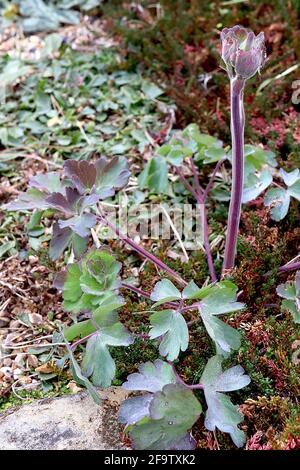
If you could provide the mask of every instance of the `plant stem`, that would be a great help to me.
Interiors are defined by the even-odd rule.
[[[198,195],[197,193],[191,184],[188,181],[184,175],[182,171],[179,167],[175,167],[176,169],[176,171],[179,176],[181,181],[187,190],[191,192],[191,193],[197,201]]]
[[[227,227],[227,231],[223,269],[223,271],[234,268],[238,233],[240,220],[244,173],[244,122],[243,93],[245,80],[238,76],[231,79],[231,124],[232,146],[232,181],[231,196]]]
[[[215,168],[205,189],[203,196],[204,200],[207,198],[208,194],[211,189],[213,185],[214,180],[217,173],[223,163],[223,160],[219,160],[217,163]]]
[[[190,389],[202,389],[205,387],[201,384],[188,385],[180,376],[176,370],[174,364],[170,361],[168,361],[168,362],[172,367],[175,374],[179,382],[186,387]]]
[[[193,174],[193,176],[196,188],[196,193],[197,191],[198,195],[203,195],[204,191],[201,186],[199,180],[199,176],[197,168],[192,157],[191,156],[190,161]]]
[[[300,269],[300,261],[298,262],[287,264],[278,268],[278,272],[281,273],[288,272],[286,271],[291,271],[295,270]]]
[[[93,336],[98,333],[98,329],[97,331],[93,332],[86,336],[76,341],[70,346],[73,351],[79,344],[80,344],[85,342]]]
[[[190,385],[185,384],[187,388],[192,389],[202,389],[200,390],[204,389],[204,385],[200,384]]]
[[[294,271],[295,270],[300,269],[300,261],[298,262],[292,263],[284,265],[278,268],[277,267],[277,272],[280,274],[290,271]],[[266,278],[272,274],[272,271],[269,271],[263,275],[263,278]]]
[[[141,296],[142,296],[149,299],[151,294],[136,287],[126,283],[122,282],[122,287],[126,289],[130,290]]]
[[[200,216],[201,222],[203,229],[203,241],[204,247],[206,254],[209,270],[212,281],[215,282],[217,281],[217,277],[215,271],[212,255],[210,247],[208,230],[207,213],[205,205],[205,201],[202,202],[202,200],[198,200],[198,202],[200,210]]]
[[[122,287],[136,293],[137,294],[144,297],[149,299],[151,295],[151,294],[136,287],[126,283],[122,282]],[[175,308],[177,309],[179,304],[175,302],[167,302],[163,305],[169,306],[171,308]]]
[[[176,167],[176,170],[182,182],[189,192],[190,191],[196,200],[199,207],[201,225],[203,228],[203,241],[204,249],[206,254],[208,266],[211,278],[214,283],[217,279],[215,271],[214,264],[210,248],[208,236],[208,227],[204,193],[199,183],[199,176],[197,172],[197,169],[193,161],[192,166],[195,184],[197,185],[198,192],[193,187],[187,180],[182,172],[180,168]]]
[[[203,228],[203,242],[204,248],[206,255],[211,278],[213,282],[217,281],[217,277],[215,272],[212,255],[209,242],[208,229],[207,214],[205,204],[205,195],[206,189],[204,192],[200,185],[198,171],[191,157],[190,161],[193,173],[194,181],[197,189],[196,191],[193,187],[186,179],[180,168],[176,167],[176,170],[179,176],[185,187],[189,190],[196,200],[199,206],[200,210],[200,215],[201,225]],[[217,172],[218,168],[214,170]]]
[[[110,228],[111,228],[120,239],[144,257],[153,263],[159,268],[166,272],[174,278],[181,285],[186,287],[187,283],[180,275],[170,268],[164,263],[154,255],[150,253],[142,247],[129,238],[124,234],[113,224],[103,215],[100,216],[98,216],[98,220],[100,220],[106,224]]]

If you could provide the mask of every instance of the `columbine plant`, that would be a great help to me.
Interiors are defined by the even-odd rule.
[[[232,144],[232,184],[231,195],[228,219],[227,232],[223,270],[234,268],[238,232],[240,219],[244,177],[244,126],[245,122],[243,100],[244,89],[246,80],[252,77],[259,71],[263,64],[266,57],[264,41],[264,34],[261,33],[257,36],[252,32],[240,26],[236,26],[230,29],[226,28],[221,32],[222,48],[222,57],[230,80],[231,100],[231,122]]]
[[[216,138],[202,134],[193,124],[156,150],[156,156],[150,160],[138,178],[140,187],[160,194],[167,190],[169,172],[175,170],[182,185],[196,199],[204,232],[203,246],[208,262],[210,281],[199,287],[193,280],[185,280],[165,263],[126,235],[110,220],[105,199],[111,198],[127,184],[130,174],[127,161],[123,158],[115,157],[108,160],[103,157],[94,162],[67,160],[62,174],[56,171],[31,178],[28,190],[5,207],[9,210],[36,210],[54,219],[49,255],[55,261],[67,251],[72,253],[71,260],[63,271],[56,276],[55,286],[63,292],[63,307],[71,316],[73,324],[62,331],[62,338],[66,345],[73,375],[77,382],[87,388],[97,403],[101,401],[95,386],[109,387],[115,377],[116,365],[111,354],[112,348],[131,345],[136,339],[153,340],[157,346],[161,358],[141,365],[138,372],[129,375],[123,387],[127,390],[142,393],[123,402],[120,411],[120,421],[125,424],[136,449],[193,449],[196,444],[190,429],[203,413],[201,404],[205,404],[205,425],[208,430],[229,433],[234,443],[240,448],[245,442],[245,435],[238,426],[243,418],[226,393],[243,388],[251,382],[241,366],[236,366],[223,371],[221,362],[240,347],[240,333],[222,320],[224,316],[242,310],[245,306],[238,298],[238,288],[227,279],[218,282],[210,246],[206,207],[209,194],[227,201],[229,196],[215,180],[226,160],[232,160],[233,176],[225,254],[224,269],[232,268],[234,264],[241,203],[254,199],[272,183],[271,167],[277,167],[274,155],[259,148],[243,145],[244,118],[242,97],[245,81],[256,73],[264,62],[263,34],[256,36],[239,26],[222,31],[223,57],[231,82],[232,130],[233,145],[232,153]],[[144,290],[121,278],[122,266],[107,247],[88,247],[96,226],[111,230],[122,241],[168,276],[159,280],[151,290]],[[188,384],[177,372],[174,363],[189,346],[191,327],[196,322],[201,322],[213,344],[215,355],[209,359],[198,383]],[[148,331],[139,334],[131,331],[119,321],[118,312],[125,302],[123,295],[127,290],[153,303],[150,310]],[[294,283],[279,286],[277,292],[284,298],[283,307],[293,314],[295,321],[299,323],[299,274]],[[299,172],[281,174],[287,186],[287,196],[298,198]],[[199,183],[199,166],[213,163],[217,163],[205,187]],[[298,262],[279,267],[279,273],[299,268]],[[77,361],[74,352],[85,344],[81,366]],[[244,167],[246,183],[243,191]]]
[[[51,211],[58,216],[53,226],[53,236],[49,246],[51,259],[59,259],[66,249],[72,250],[79,261],[69,263],[63,271],[56,276],[55,286],[63,291],[64,309],[71,314],[74,323],[62,333],[68,352],[71,368],[76,381],[87,388],[95,400],[99,403],[99,397],[95,386],[106,387],[110,386],[115,376],[116,366],[111,354],[111,349],[116,346],[128,346],[140,337],[157,342],[161,359],[141,365],[138,373],[131,374],[124,386],[128,390],[147,392],[138,397],[130,398],[121,405],[120,420],[125,424],[136,449],[192,449],[197,444],[189,431],[202,413],[202,406],[194,391],[202,392],[206,402],[205,426],[212,431],[218,430],[229,433],[237,446],[242,446],[246,436],[237,426],[243,419],[237,408],[224,393],[242,388],[251,381],[240,366],[222,371],[222,359],[240,347],[240,333],[218,317],[243,309],[245,304],[237,301],[237,287],[229,281],[216,282],[200,287],[193,280],[187,281],[160,260],[133,241],[109,220],[104,200],[126,185],[129,177],[128,164],[125,159],[116,157],[108,161],[103,157],[93,163],[69,160],[64,164],[64,176],[51,172],[31,178],[29,189],[20,195],[18,200],[7,205],[8,210],[28,210]],[[175,281],[163,277],[150,292],[136,287],[121,279],[121,265],[106,247],[87,250],[92,228],[97,224],[110,229],[125,243]],[[197,320],[202,322],[215,346],[216,354],[208,361],[199,383],[188,385],[178,374],[173,363],[189,346],[190,327],[195,321],[189,322],[187,318],[193,311],[197,314]],[[149,323],[149,331],[140,335],[131,332],[119,320],[117,311],[125,304],[123,294],[127,289],[153,302]],[[77,363],[74,353],[77,347],[87,343],[81,366]],[[201,198],[206,198],[201,189]]]

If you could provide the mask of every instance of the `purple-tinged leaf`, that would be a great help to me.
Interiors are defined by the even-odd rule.
[[[90,194],[90,195],[82,197],[80,201],[80,210],[82,211],[88,207],[94,206],[100,199],[100,198],[99,194],[95,193]]]
[[[90,191],[93,187],[95,183],[96,179],[96,169],[94,164],[86,161],[69,160],[64,163],[64,170],[67,177],[69,177],[76,188],[79,192],[79,193],[83,194],[87,191]]]
[[[136,423],[145,417],[149,415],[149,407],[151,402],[153,398],[153,394],[146,394],[146,395],[135,397],[130,398],[122,402],[119,413],[119,422],[126,424],[134,424]]]
[[[88,243],[88,237],[82,237],[77,234],[73,232],[72,239],[72,247],[76,258],[80,258],[85,251],[86,251]]]
[[[81,195],[77,190],[77,189],[71,187],[67,187],[66,190],[66,198],[73,210],[75,211],[76,206],[82,196]]]
[[[119,157],[114,157],[108,161],[102,156],[95,164],[97,173],[96,178],[96,191],[98,195],[99,193],[101,199],[113,195],[116,189],[120,189],[126,185],[128,181],[130,174],[129,165],[126,159]]]
[[[68,227],[74,232],[81,237],[84,238],[90,235],[90,229],[95,225],[97,220],[95,216],[95,215],[88,213],[89,214],[84,214],[77,216],[72,217],[66,220],[59,220],[58,223],[60,228],[62,229]]]
[[[55,172],[48,172],[50,173],[46,173],[34,176],[35,177],[30,178],[29,184],[30,186],[49,193],[56,192],[64,192],[65,187],[64,186],[60,179],[59,173]]]
[[[59,290],[63,291],[67,275],[67,270],[65,269],[57,273],[56,274],[54,278],[53,285],[57,290]]]
[[[46,200],[46,194],[34,188],[30,188],[25,192],[21,193],[17,199],[5,205],[4,204],[4,209],[13,211],[16,210],[31,210],[36,209],[43,210],[48,208],[49,206]]]
[[[153,450],[193,449],[195,446],[195,441],[191,438],[188,432],[199,417],[202,411],[201,405],[191,390],[179,383],[165,385],[162,390],[155,393],[149,407],[150,412],[149,416],[141,420],[130,430],[130,436],[132,439],[134,448],[138,449]]]
[[[230,400],[230,398],[221,392],[231,391],[241,389],[250,383],[250,378],[244,374],[244,370],[239,365],[222,372],[222,358],[219,356],[214,356],[208,361],[204,371],[200,380],[204,388],[205,397],[208,408],[206,414],[205,425],[211,432],[217,428],[222,431],[230,434],[232,439],[236,446],[241,447],[245,441],[245,434],[237,427],[242,422],[243,418],[238,409]]]
[[[60,193],[56,192],[55,192],[48,196],[47,195],[46,202],[48,203],[49,207],[51,207],[60,211],[67,215],[69,215],[73,214],[73,213],[72,207],[64,195]]]
[[[57,222],[56,222],[53,227],[53,235],[50,243],[49,250],[49,255],[52,260],[57,260],[62,255],[64,251],[69,245],[71,241],[73,232],[70,228],[66,228],[62,229],[59,226]]]
[[[141,391],[156,392],[161,390],[167,384],[173,383],[177,383],[177,378],[175,373],[171,365],[159,359],[153,362],[155,363],[148,362],[141,365],[138,373],[134,373],[128,376],[127,380],[122,387],[127,390],[136,390]]]

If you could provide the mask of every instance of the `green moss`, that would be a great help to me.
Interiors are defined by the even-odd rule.
[[[22,390],[18,391],[19,398],[13,393],[11,393],[6,396],[0,398],[0,411],[3,411],[13,406],[19,406],[30,403],[35,400],[39,399],[52,398],[65,395],[72,394],[71,390],[67,387],[68,381],[65,380],[61,381],[52,383],[52,389],[48,391],[43,391],[40,387],[36,389],[32,390]]]
[[[153,341],[148,341],[137,338],[133,344],[125,348],[117,347],[111,348],[111,354],[116,363],[117,370],[113,385],[119,385],[124,382],[129,374],[136,372],[140,364],[149,361],[153,361],[159,357],[158,349]]]

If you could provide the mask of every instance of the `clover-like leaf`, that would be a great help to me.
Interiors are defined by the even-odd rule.
[[[299,169],[296,169],[290,172],[286,172],[285,170],[281,169],[280,170],[280,174],[286,186],[292,186],[299,178],[300,180],[300,173]]]
[[[187,349],[189,340],[189,334],[186,322],[181,313],[174,310],[164,310],[155,313],[149,317],[152,327],[149,333],[150,339],[161,338],[159,347],[159,351],[162,356],[166,356],[168,360],[173,361],[178,357],[180,351],[184,351]]]
[[[156,450],[190,450],[195,448],[195,441],[188,432],[197,420],[202,412],[202,408],[199,402],[191,391],[181,384],[169,384],[164,386],[162,390],[156,393],[149,405],[149,417],[146,417],[133,426],[129,433],[135,449]]]
[[[170,142],[161,146],[157,151],[157,155],[164,157],[169,164],[177,167],[181,165],[186,157],[191,157],[193,154],[193,150],[185,146],[182,140],[173,137]]]
[[[300,202],[300,178],[290,186],[289,186],[288,190],[288,194],[294,198],[298,201]]]
[[[249,175],[245,182],[243,190],[242,202],[245,203],[249,202],[255,199],[271,184],[273,179],[271,174],[269,170],[265,168],[261,173],[254,173]]]
[[[139,176],[138,181],[141,188],[147,188],[152,192],[157,194],[166,192],[168,187],[168,170],[166,162],[162,157],[155,157],[150,160],[147,164],[143,171]]]
[[[226,152],[223,148],[211,147],[208,148],[208,149],[204,151],[205,159],[204,157],[203,163],[212,163],[216,162],[220,160],[226,160],[228,156]]]
[[[236,330],[215,316],[234,312],[244,308],[244,304],[236,301],[237,289],[235,285],[227,281],[223,281],[211,287],[210,292],[201,301],[199,305],[199,311],[207,331],[210,336],[216,344],[218,353],[226,356],[232,349],[235,350],[239,349],[240,345],[240,333]]]
[[[191,300],[194,299],[202,299],[212,292],[213,286],[214,285],[210,285],[200,288],[198,287],[192,279],[187,285],[182,292],[182,298]]]
[[[300,271],[297,271],[295,278],[295,281],[288,281],[284,284],[279,285],[276,290],[277,294],[281,297],[285,299],[282,302],[281,306],[282,310],[286,310],[292,314],[295,323],[300,324]]]
[[[180,300],[181,298],[181,294],[180,292],[174,285],[171,281],[167,279],[164,279],[158,282],[157,282],[152,292],[150,297],[152,301],[155,301],[157,306],[163,303],[165,303],[171,301]]]
[[[246,304],[236,301],[237,297],[237,287],[232,283],[227,281],[223,281],[212,287],[210,293],[208,290],[208,293],[201,302],[200,305],[201,312],[203,312],[214,315],[217,315],[235,312],[244,308]]]
[[[250,383],[250,378],[246,375],[244,375],[244,371],[242,367],[238,366],[233,367],[223,372],[222,369],[222,358],[219,356],[213,356],[208,362],[200,380],[204,388],[204,392],[207,405],[207,409],[205,422],[205,426],[211,431],[215,431],[216,428],[224,432],[229,433],[234,443],[240,448],[245,442],[245,434],[237,427],[242,422],[243,418],[239,411],[237,406],[233,405],[229,397],[221,393],[240,389],[246,386]]]
[[[276,221],[280,221],[285,217],[288,212],[290,201],[290,196],[289,192],[282,188],[276,188],[271,188],[267,191],[265,195],[264,202],[265,206],[269,207],[270,209],[271,218]]]
[[[126,382],[122,386],[124,389],[134,391],[145,391],[154,393],[162,390],[165,385],[172,383],[174,384],[177,383],[177,377],[172,366],[169,364],[159,359],[158,359],[153,362],[155,363],[148,362],[141,364],[139,368],[139,372],[129,375]]]
[[[102,328],[89,339],[86,346],[86,350],[82,364],[82,372],[84,376],[89,377],[91,376],[93,384],[105,388],[109,387],[115,375],[116,369],[115,363],[109,351],[108,346],[127,346],[133,342],[133,340],[130,334],[121,323],[118,322],[110,327]]]
[[[247,179],[250,174],[254,174],[255,172],[259,172],[263,170],[263,168],[267,166],[272,167],[276,167],[277,165],[275,154],[269,150],[265,150],[260,147],[255,146],[247,144],[244,146],[245,166],[245,178]]]
[[[201,317],[207,331],[209,335],[215,343],[217,348],[217,352],[221,355],[226,356],[233,350],[239,350],[241,343],[241,336],[239,332],[212,314],[205,312],[201,312]]]

